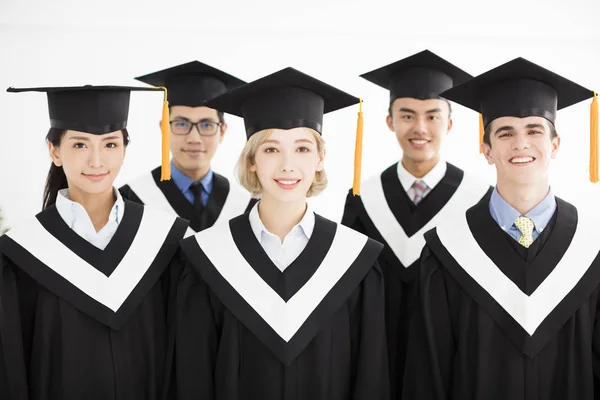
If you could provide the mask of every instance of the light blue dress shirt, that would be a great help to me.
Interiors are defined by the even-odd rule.
[[[499,194],[495,187],[490,199],[489,206],[490,212],[492,217],[505,232],[518,241],[522,235],[514,223],[517,218],[522,215],[503,199]],[[556,210],[556,201],[551,188],[545,198],[524,216],[530,218],[534,224],[534,230],[532,234],[533,239],[536,240],[549,223]]]
[[[203,188],[202,195],[203,206],[207,204],[209,196],[212,191],[214,173],[210,168],[208,172],[199,182],[195,182],[176,167],[171,160],[171,178],[175,184],[190,203],[194,203],[194,195],[190,188],[194,184],[201,183]]]

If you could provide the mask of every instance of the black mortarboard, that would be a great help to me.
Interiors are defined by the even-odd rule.
[[[167,88],[169,96],[169,100],[170,106],[182,106],[197,107],[202,106],[204,102],[220,95],[228,91],[247,83],[222,71],[198,61],[193,61],[188,63],[173,67],[135,78],[140,81],[155,86],[162,86]]]
[[[43,92],[47,94],[50,122],[50,126],[57,129],[72,130],[101,135],[123,129],[127,126],[127,121],[129,109],[130,91],[163,91],[159,88],[148,88],[112,86],[89,86],[71,87],[18,88],[8,88],[7,92],[17,93],[22,92]]]
[[[243,118],[248,139],[252,134],[269,128],[288,129],[299,127],[311,128],[322,134],[323,115],[327,113],[359,103],[359,99],[323,82],[292,68],[286,68],[238,88],[207,102],[205,105]]]
[[[87,86],[69,87],[8,88],[7,92],[15,93],[26,92],[42,92],[47,94],[50,123],[50,127],[65,130],[73,130],[93,134],[101,135],[120,130],[126,128],[129,110],[130,91],[164,91],[164,88],[149,87],[101,86]],[[168,160],[169,152],[169,128],[168,103],[165,95],[161,126],[163,141],[162,145],[163,171],[161,179],[165,180],[170,179],[170,172]]]
[[[390,105],[396,98],[413,98],[421,100],[425,100],[439,97],[440,93],[468,80],[472,76],[428,50],[425,50],[409,57],[361,75],[365,79],[390,91]]]
[[[557,111],[585,100],[594,97],[591,112],[591,146],[592,159],[597,157],[597,137],[598,131],[597,112],[597,100],[594,92],[553,72],[522,58],[517,58],[480,75],[443,93],[443,97],[479,112],[482,116],[482,127],[484,128],[495,119],[506,116],[523,118],[533,116],[542,117],[555,124]],[[593,170],[597,170],[597,161],[591,160],[590,174],[594,174]]]

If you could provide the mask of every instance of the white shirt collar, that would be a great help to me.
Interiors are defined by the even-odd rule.
[[[424,181],[431,190],[442,180],[446,173],[447,169],[447,165],[444,160],[440,160],[428,174],[421,178],[414,177],[411,173],[407,171],[400,160],[398,163],[397,171],[399,179],[405,191],[408,191],[416,180],[420,179]]]
[[[293,227],[286,237],[291,234],[299,233],[305,236],[309,240],[314,230],[315,222],[315,215],[311,206],[307,202],[307,208],[303,217],[299,223]],[[257,202],[252,209],[249,215],[249,219],[251,226],[253,232],[259,242],[262,242],[262,234],[264,233],[270,236],[276,236],[268,231],[262,222],[259,215],[258,208],[260,202]]]
[[[84,207],[80,204],[71,200],[70,201],[68,189],[63,189],[58,192],[56,203],[57,211],[70,228],[73,228],[77,220],[85,221],[87,226],[87,221],[93,227],[91,220]],[[122,219],[124,214],[124,201],[119,191],[113,188],[113,192],[116,196],[116,200],[110,212],[108,222],[114,221],[118,225]]]

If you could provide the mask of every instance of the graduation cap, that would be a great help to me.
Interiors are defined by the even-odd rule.
[[[361,100],[336,88],[292,68],[289,67],[235,89],[225,94],[206,102],[205,106],[244,118],[247,138],[260,131],[267,129],[291,129],[301,127],[311,128],[322,135],[323,115],[361,102],[357,131],[357,138],[355,160],[355,172],[354,191],[357,195],[359,191],[362,137],[362,104]]]
[[[193,61],[188,63],[166,69],[135,78],[140,81],[155,86],[163,86],[167,88],[169,92],[169,100],[171,106],[182,106],[197,107],[202,106],[204,102],[220,95],[230,90],[245,84],[246,82],[215,68],[198,61]]]
[[[161,123],[162,137],[162,167],[163,173],[161,180],[170,180],[169,149],[169,123],[167,93],[165,88],[157,87],[98,86],[86,85],[73,87],[8,88],[7,92],[13,93],[30,92],[42,92],[47,94],[50,123],[50,127],[65,130],[73,130],[98,135],[102,135],[126,128],[128,119],[130,95],[130,91],[164,91],[165,97],[163,108],[163,120],[167,124]]]
[[[473,77],[469,74],[428,50],[424,51],[359,76],[390,91],[390,104],[398,98],[413,98],[421,100],[425,100],[439,97],[440,93]]]
[[[595,92],[542,67],[522,58],[517,58],[478,76],[441,94],[444,97],[481,113],[480,136],[480,142],[483,138],[483,130],[495,119],[506,116],[510,116],[522,118],[532,116],[542,117],[555,124],[557,111],[593,97],[590,116],[590,180],[598,183],[598,105],[597,96]]]

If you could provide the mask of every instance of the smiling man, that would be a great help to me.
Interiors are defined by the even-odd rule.
[[[423,234],[449,215],[463,211],[477,202],[489,191],[490,187],[443,160],[441,154],[442,145],[452,127],[451,104],[440,93],[472,77],[467,73],[427,50],[363,75],[364,78],[390,91],[390,102],[387,126],[395,134],[402,151],[402,159],[375,177],[363,182],[360,196],[354,197],[351,191],[347,198],[342,223],[385,244],[379,260],[385,279],[386,319],[392,399],[401,399],[407,337],[412,305],[413,282],[417,272],[419,256],[425,243]]]
[[[170,123],[171,171],[172,181],[160,181],[161,167],[139,177],[120,189],[124,197],[134,201],[171,211],[183,218],[189,220],[191,229],[197,232],[208,228],[219,220],[227,220],[243,213],[255,203],[246,192],[231,184],[227,178],[212,171],[211,162],[228,129],[223,112],[203,106],[204,102],[244,84],[244,82],[224,72],[197,61],[188,63],[136,78],[139,81],[156,86],[165,86],[168,90],[170,110]]]
[[[489,164],[494,165],[497,172],[497,185],[491,197],[483,200],[465,212],[456,213],[425,235],[426,243],[421,259],[417,291],[419,299],[412,319],[403,395],[411,399],[487,399],[492,400],[567,399],[590,400],[600,398],[600,257],[600,241],[596,240],[598,223],[570,204],[554,196],[549,183],[549,164],[556,156],[561,143],[555,127],[556,111],[594,96],[594,92],[519,57],[442,94],[446,98],[482,113],[485,129],[483,152]]]

